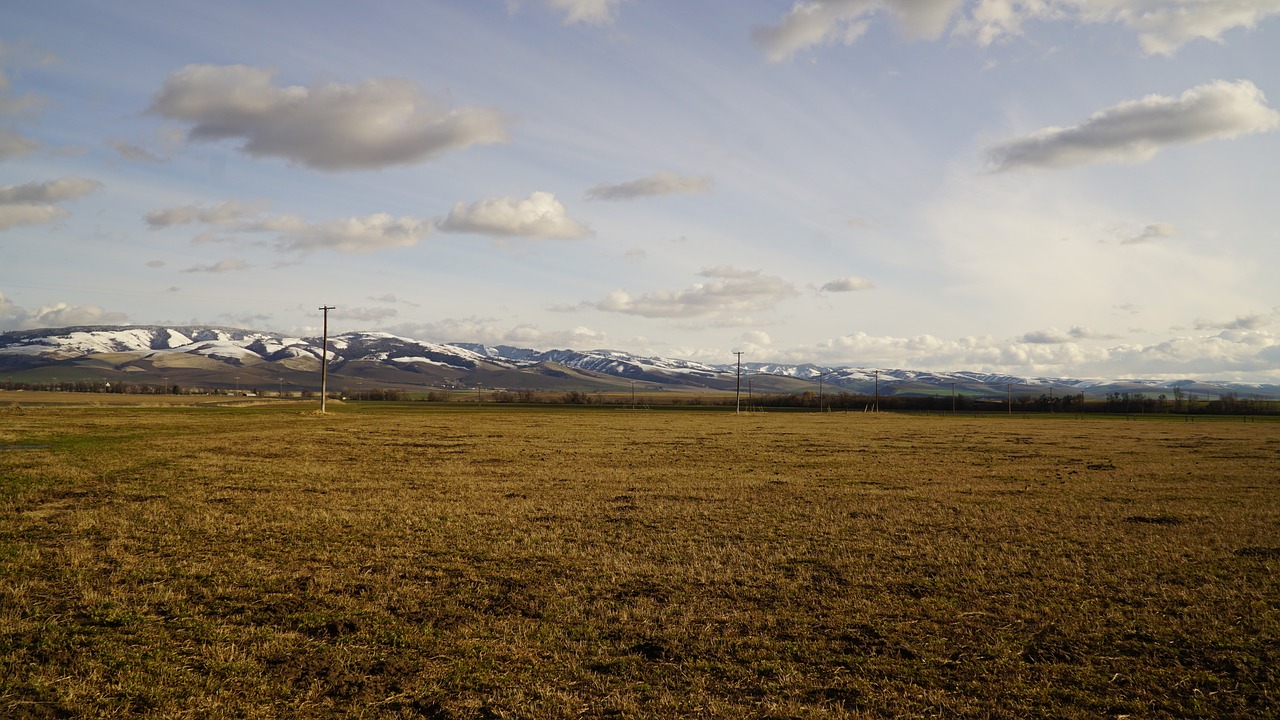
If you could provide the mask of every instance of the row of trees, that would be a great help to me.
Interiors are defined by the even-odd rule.
[[[1241,397],[1233,391],[1212,399],[1202,399],[1175,386],[1171,397],[1167,394],[1151,395],[1140,392],[1111,392],[1101,400],[1087,400],[1083,393],[1020,394],[1011,397],[974,397],[970,395],[911,397],[840,392],[819,394],[811,390],[799,393],[743,395],[740,400],[743,407],[856,411],[868,410],[945,412],[1000,411],[1063,413],[1103,412],[1118,413],[1245,415],[1280,414],[1280,401]],[[580,391],[548,392],[521,389],[492,391],[475,399],[489,402],[529,404],[734,406],[739,400],[731,395],[702,396],[683,393],[662,393],[658,399],[651,395],[639,397],[625,392],[605,394]],[[10,378],[0,383],[0,388],[11,390],[157,395],[198,395],[263,394],[256,388],[240,389],[187,387],[176,384],[135,383],[82,380],[59,382],[15,382]],[[330,391],[330,398],[363,401],[399,401],[418,399],[434,402],[472,399],[469,394],[434,390],[414,398],[400,388],[361,388]],[[317,394],[305,389],[296,395],[308,399]],[[266,394],[290,397],[280,390]]]

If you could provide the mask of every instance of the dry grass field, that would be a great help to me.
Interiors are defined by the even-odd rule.
[[[342,404],[324,417],[287,407],[0,408],[0,717],[307,718],[1096,718],[1275,717],[1280,714],[1280,423],[930,417],[865,414],[768,414]]]

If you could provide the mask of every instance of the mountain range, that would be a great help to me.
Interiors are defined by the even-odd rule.
[[[330,390],[389,388],[412,391],[473,388],[548,391],[732,391],[738,384],[737,366],[641,355],[613,350],[538,350],[502,345],[425,342],[381,332],[349,332],[330,337],[324,354],[321,339],[226,327],[200,326],[89,326],[0,332],[0,375],[7,383],[117,383],[167,385],[215,389],[318,390],[322,353],[327,357]],[[1173,394],[1176,390],[1205,399],[1232,393],[1248,399],[1280,399],[1280,386],[1195,380],[1045,378],[974,372],[930,372],[899,369],[744,362],[741,367],[743,392],[766,393],[837,392],[889,396],[940,396],[954,392],[976,398],[1003,398],[1008,392],[1024,395],[1083,393],[1092,399],[1114,393]]]

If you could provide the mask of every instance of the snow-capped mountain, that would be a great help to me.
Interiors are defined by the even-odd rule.
[[[293,337],[276,333],[215,326],[87,326],[0,333],[0,374],[42,382],[48,378],[109,380],[127,377],[140,382],[173,382],[223,387],[253,383],[315,389],[322,352],[327,358],[330,377],[340,384],[550,389],[555,390],[624,388],[640,382],[649,387],[732,389],[737,385],[737,366],[641,355],[615,350],[540,350],[469,343],[436,344],[379,332],[349,332],[330,337],[325,351],[320,337]],[[1112,393],[1197,393],[1204,397],[1234,392],[1252,398],[1280,399],[1280,386],[1138,379],[1083,379],[1030,377],[966,371],[945,372],[790,364],[743,363],[741,377],[759,393],[796,393],[825,387],[830,393],[935,396],[952,391],[976,398],[998,398],[1010,390],[1025,395],[1083,393],[1096,398]]]

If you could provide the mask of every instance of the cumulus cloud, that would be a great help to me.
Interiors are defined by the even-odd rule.
[[[212,264],[198,265],[182,270],[185,273],[219,273],[235,271],[247,269],[252,267],[248,262],[238,258],[228,258]]]
[[[459,201],[445,218],[437,224],[443,232],[479,234],[500,237],[524,237],[538,239],[572,239],[585,237],[593,234],[588,228],[569,217],[566,209],[551,192],[533,192],[528,199],[521,200],[505,197],[487,199],[468,205]]]
[[[99,307],[91,305],[78,306],[60,302],[29,309],[19,306],[0,293],[0,330],[13,330],[62,327],[81,325],[108,324],[119,324],[127,321],[127,316],[123,313],[107,311]]]
[[[1139,234],[1126,237],[1121,240],[1121,244],[1140,244],[1176,236],[1176,229],[1171,224],[1163,222],[1157,222],[1147,225]]]
[[[883,11],[893,19],[909,37],[937,39],[950,27],[953,36],[969,39],[982,47],[1022,34],[1024,26],[1032,22],[1064,22],[1078,25],[1101,24],[1120,24],[1137,33],[1140,47],[1147,54],[1170,56],[1187,43],[1197,39],[1220,41],[1225,32],[1238,28],[1252,29],[1267,18],[1280,13],[1280,0],[973,0],[800,0],[774,25],[756,29],[753,36],[771,62],[783,61],[810,47],[854,43],[866,32],[875,15]]]
[[[874,289],[875,285],[870,280],[857,276],[847,276],[825,283],[820,290],[827,292],[850,292]]]
[[[711,190],[712,178],[705,176],[684,176],[664,171],[653,175],[635,180],[616,184],[602,183],[587,190],[586,197],[590,200],[625,200],[643,197],[679,194],[684,195],[704,194]]]
[[[547,0],[549,7],[564,13],[564,25],[580,23],[591,25],[608,25],[614,23],[617,7],[625,0]]]
[[[103,186],[99,181],[75,177],[66,177],[52,181],[0,186],[0,231],[23,225],[36,225],[50,223],[68,216],[69,212],[56,203],[73,200],[93,192]]]
[[[1280,126],[1280,113],[1267,106],[1264,94],[1251,81],[1239,80],[1234,82],[1218,81],[1190,88],[1177,98],[1155,95],[1119,104],[1096,113],[1080,124],[1068,128],[1049,127],[1027,136],[999,144],[988,151],[988,159],[995,171],[1031,168],[1053,168],[1100,162],[1144,162],[1166,146],[1218,139],[1233,139],[1243,135],[1270,131]]]
[[[151,113],[190,125],[188,139],[195,141],[241,140],[241,150],[254,157],[278,157],[323,171],[361,170],[420,163],[451,150],[507,141],[506,120],[497,110],[473,107],[449,108],[446,103],[426,97],[419,87],[405,79],[375,78],[356,84],[333,83],[311,87],[273,85],[271,71],[248,66],[190,65],[168,76],[149,109]]]
[[[598,310],[654,318],[667,318],[720,317],[772,310],[779,301],[798,295],[794,286],[780,277],[765,275],[758,271],[745,271],[726,266],[719,266],[702,271],[700,275],[711,280],[681,290],[656,292],[635,297],[624,290],[617,290],[592,306]]]

